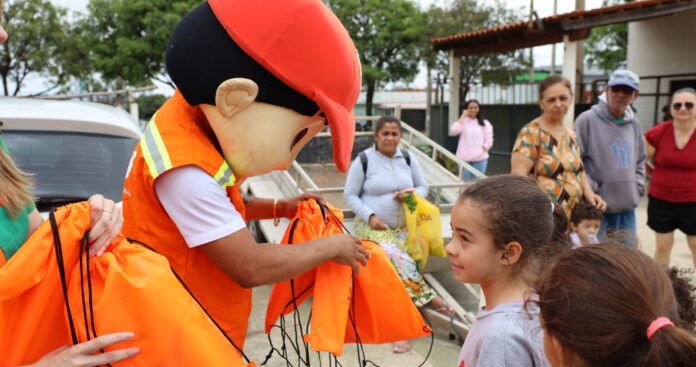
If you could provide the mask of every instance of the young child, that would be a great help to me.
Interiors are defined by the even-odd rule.
[[[537,288],[543,329],[546,354],[552,366],[640,366],[647,367],[670,366],[696,366],[696,341],[693,334],[694,308],[693,287],[686,281],[671,282],[670,277],[676,274],[670,270],[670,276],[651,258],[639,251],[619,245],[603,244],[599,246],[585,246],[565,254],[558,259],[541,278]],[[684,330],[683,325],[692,331]]]
[[[574,249],[583,246],[598,244],[597,234],[600,228],[603,216],[602,212],[588,202],[583,201],[577,204],[573,209],[571,213],[570,228],[571,232],[570,237]]]
[[[462,348],[458,365],[462,367],[491,366],[549,366],[543,351],[543,336],[540,324],[538,306],[525,307],[526,298],[532,297],[529,285],[534,279],[542,259],[541,254],[549,254],[562,249],[569,249],[568,241],[560,241],[556,246],[552,245],[552,238],[563,238],[556,233],[564,233],[568,228],[556,228],[555,212],[563,210],[551,202],[534,181],[526,177],[504,175],[490,177],[477,182],[462,192],[451,214],[452,238],[446,247],[454,274],[459,282],[480,284],[486,303],[469,333]],[[530,221],[530,212],[535,217]]]

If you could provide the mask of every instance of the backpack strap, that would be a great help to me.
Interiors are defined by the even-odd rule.
[[[362,165],[363,173],[365,176],[367,171],[368,159],[366,154],[363,150],[359,155],[360,160]],[[410,169],[411,166],[411,158],[409,152],[406,150],[402,150],[402,153],[405,160]]]
[[[368,160],[365,151],[364,151],[359,154],[359,155],[362,165],[363,174],[366,175]]]
[[[411,161],[409,152],[406,150],[402,150],[402,152],[403,156],[406,161],[406,162],[410,169],[411,164]]]

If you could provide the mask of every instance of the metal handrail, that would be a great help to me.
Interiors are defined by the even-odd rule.
[[[458,165],[458,179],[462,180],[464,170],[469,171],[477,177],[482,178],[487,177],[468,163],[462,160],[445,148],[441,146],[425,135],[409,125],[402,122],[402,128],[409,133],[408,139],[404,140],[402,138],[402,143],[408,147],[414,146],[413,142],[414,136],[421,141],[422,141],[432,148],[431,158],[429,157],[432,161],[437,162],[437,158],[438,154],[448,158]],[[356,120],[376,120],[380,118],[379,116],[356,116]],[[368,132],[356,132],[354,136],[368,136],[373,135],[373,132],[366,131]],[[323,132],[316,135],[316,137],[331,137],[331,132]]]
[[[402,139],[402,144],[408,148],[414,147],[416,153],[436,163],[441,166],[437,160],[438,154],[451,160],[457,164],[459,173],[457,177],[444,167],[444,171],[459,182],[454,183],[437,183],[429,184],[428,188],[435,191],[434,204],[444,209],[451,209],[453,203],[442,203],[442,189],[462,188],[467,184],[461,181],[465,169],[479,178],[485,178],[485,175],[441,146],[431,139],[406,123],[402,123],[402,127],[408,134],[408,139]],[[321,194],[342,192],[346,189],[343,187],[330,187],[320,188],[307,172],[297,161],[292,161],[292,167],[298,177],[294,177],[286,170],[286,178],[291,180],[298,190],[312,193]],[[430,156],[426,154],[414,144],[414,139],[428,145],[432,152]],[[356,116],[356,119],[372,121],[379,119],[379,116]],[[328,132],[317,133],[317,137],[324,138],[330,138],[331,134]],[[370,136],[374,132],[356,132],[354,136]],[[303,190],[300,185],[304,181],[309,187]]]
[[[292,161],[292,166],[303,181],[304,180],[310,187],[310,189],[315,190],[319,190],[319,187],[313,180],[306,172],[296,160]],[[299,187],[299,180],[295,180]]]
[[[461,182],[459,183],[433,184],[429,184],[428,187],[430,189],[440,189],[455,188],[459,188],[469,185],[465,182]],[[342,192],[346,189],[343,187],[326,187],[324,188],[318,188],[314,189],[314,188],[306,190],[307,192],[318,193],[331,193]]]
[[[402,125],[403,129],[409,132],[409,136],[406,142],[409,146],[413,146],[413,137],[415,137],[429,145],[432,149],[432,155],[430,158],[435,162],[437,162],[437,156],[440,154],[455,162],[458,166],[458,178],[462,179],[464,170],[467,170],[479,178],[485,178],[486,176],[468,163],[464,161],[419,131],[407,124],[403,123]]]

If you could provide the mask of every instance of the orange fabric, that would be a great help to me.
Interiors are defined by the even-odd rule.
[[[377,344],[417,338],[430,335],[431,330],[425,323],[420,313],[408,294],[387,255],[376,242],[363,240],[363,244],[371,256],[367,266],[361,269],[360,273],[354,278],[355,288],[353,303],[350,308],[356,320],[356,328],[348,327],[346,330],[345,343],[351,343],[356,341],[355,329],[363,344]]]
[[[132,358],[112,365],[117,366],[221,365],[230,366],[246,366],[240,355],[174,276],[165,258],[139,245],[129,243],[121,237],[116,237],[102,257],[91,257],[87,263],[91,274],[94,325],[97,335],[121,331],[133,331],[136,339],[107,348],[111,350],[133,346],[140,348],[141,352]],[[0,366],[15,366],[34,362],[44,355],[62,345],[71,344],[70,332],[57,263],[51,224],[47,222],[40,226],[17,253],[0,271]],[[88,297],[86,266],[81,283],[79,258],[81,241],[90,224],[90,211],[87,202],[60,208],[55,214],[61,241],[69,304],[79,343],[84,342],[87,338],[85,320],[83,313],[82,292]]]
[[[218,269],[210,259],[198,248],[189,248],[175,225],[159,202],[154,191],[154,179],[143,156],[142,139],[136,148],[124,185],[123,206],[124,221],[123,234],[127,237],[140,241],[150,246],[168,259],[172,267],[210,314],[234,340],[236,344],[242,347],[246,336],[247,324],[251,309],[251,290],[243,288]],[[171,160],[172,169],[178,167],[189,165],[195,165],[214,177],[224,160],[202,127],[206,124],[205,117],[199,108],[188,105],[177,90],[173,96],[160,108],[154,120]],[[244,215],[244,207],[237,183],[227,189],[228,196],[240,214]]]
[[[293,279],[297,306],[313,295],[311,331],[305,338],[315,352],[328,352],[338,355],[342,355],[344,344],[356,342],[356,330],[362,344],[380,344],[430,335],[430,329],[426,324],[404,288],[387,255],[375,242],[362,241],[371,256],[366,267],[361,268],[359,275],[353,277],[351,267],[331,262],[327,262],[304,274]],[[312,200],[300,203],[296,214],[281,243],[299,245],[303,242],[341,232],[340,224],[329,215],[325,220],[318,205]],[[265,329],[267,334],[282,314],[288,314],[294,310],[292,289],[290,281],[276,283],[273,287],[267,311]],[[342,221],[340,210],[330,209],[337,214],[337,220]],[[355,315],[355,329],[349,315]]]

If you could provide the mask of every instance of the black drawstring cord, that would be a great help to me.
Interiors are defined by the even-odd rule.
[[[418,366],[420,367],[424,365],[427,361],[432,351],[434,344],[434,333],[431,324],[427,318],[423,315],[424,319],[430,328],[430,332],[431,340],[428,352],[425,357],[423,362]],[[359,337],[356,326],[354,316],[355,309],[353,306],[353,315],[349,314],[352,325],[355,331],[356,337],[356,342],[361,349],[363,357],[365,357],[364,349]],[[334,221],[334,222],[340,225],[346,234],[351,234],[343,222],[339,220],[335,213],[327,207],[327,211]],[[365,359],[362,361],[362,365],[365,366],[369,363],[375,366],[379,366],[372,361]],[[360,362],[360,350],[358,353],[358,362]],[[352,302],[354,302],[354,286],[353,289],[353,295]],[[453,318],[452,316],[449,321],[452,322]],[[323,207],[320,203],[319,205]]]
[[[95,338],[97,337],[96,329],[94,319],[93,291],[91,279],[91,272],[89,264],[89,232],[87,232],[82,240],[85,242],[85,252],[86,268],[88,288],[88,294],[89,308],[91,320],[92,333]],[[102,354],[104,351],[102,348]]]
[[[62,243],[60,238],[58,229],[53,209],[49,213],[49,219],[52,231],[54,242],[54,246],[61,283],[64,299],[71,335],[72,343],[74,345],[78,344],[78,339],[76,333],[71,310],[68,299],[66,279],[65,270],[65,266],[63,256]]]
[[[79,269],[80,281],[81,289],[80,287],[81,295],[82,307],[86,336],[87,341],[91,340],[88,318],[84,288],[83,262],[83,258],[81,254],[85,251],[84,246],[85,248],[85,237],[83,237],[80,243],[79,255]],[[88,233],[84,236],[88,236],[89,231]]]
[[[56,256],[66,310],[73,345],[77,345],[79,341],[77,334],[67,293],[67,281],[65,271],[65,265],[63,255],[62,243],[59,232],[53,209],[49,213],[49,217],[54,243],[54,248]],[[82,303],[85,330],[88,341],[92,339],[90,336],[90,323],[91,325],[92,335],[95,339],[97,335],[94,320],[93,301],[92,296],[91,277],[88,263],[87,265],[88,290],[89,294],[89,309],[90,313],[89,317],[91,322],[88,322],[88,315],[86,311],[86,307],[84,293],[82,252],[85,248],[85,256],[88,262],[89,256],[89,229],[84,235],[80,244],[79,257]],[[104,353],[103,347],[100,351]],[[110,363],[105,365],[111,367]]]
[[[286,361],[286,366],[292,366],[289,360],[289,355],[287,354],[286,341],[286,337],[290,339],[288,341],[297,355],[298,361],[298,366],[304,365],[310,366],[309,348],[308,343],[304,341],[302,334],[303,326],[297,302],[302,296],[314,287],[313,283],[297,294],[295,287],[295,283],[294,278],[289,279],[292,298],[285,306],[283,311],[292,305],[293,309],[293,319],[294,335],[292,336],[287,333],[287,329],[285,325],[285,318],[281,312],[280,319],[280,326],[274,324],[269,332],[268,338],[271,348],[264,361],[261,365],[265,365],[270,359],[274,352],[278,352],[279,356]],[[281,330],[282,352],[279,351],[273,344],[271,337],[272,328],[278,328]],[[295,218],[291,222],[288,240],[288,245],[294,244],[294,235],[299,220]],[[304,347],[305,355],[304,359],[300,349],[300,340],[298,340],[298,330],[299,332],[301,341]],[[309,329],[309,319],[306,325]]]
[[[305,362],[308,367],[310,365],[309,352],[309,347],[302,334],[302,329],[303,329],[301,317],[298,309],[297,300],[295,289],[295,282],[294,278],[290,278],[291,293],[293,297],[292,301],[293,305],[293,316],[295,340],[295,344],[299,349],[300,342],[298,339],[298,329],[300,338],[305,350]],[[294,245],[294,231],[299,220],[294,220],[289,238],[289,245]],[[300,365],[302,358],[301,354],[298,352],[298,365]],[[302,294],[315,286],[312,283],[308,289],[302,291]],[[309,319],[306,326],[309,328]]]
[[[85,330],[87,341],[97,337],[94,316],[94,312],[92,290],[91,274],[89,262],[89,229],[84,235],[80,242],[79,259],[80,287],[82,304]],[[84,267],[86,270],[87,284],[88,294],[89,314],[87,313],[85,297],[85,289],[83,271],[83,252],[84,254]],[[100,352],[105,353],[104,349],[101,347]],[[90,336],[90,327],[91,325],[92,336]],[[110,363],[105,365],[111,367]]]
[[[352,315],[349,311],[349,318],[355,334],[356,340],[357,361],[362,367],[367,366],[368,362],[375,366],[379,367],[378,365],[366,358],[366,354],[364,350],[364,346],[359,335],[357,328],[357,319],[355,315],[355,282],[354,284],[355,274],[352,270],[351,275],[351,293]],[[352,235],[345,225],[330,208],[326,207],[326,211],[329,215],[334,223],[344,230],[344,233]]]
[[[425,321],[430,329],[431,342],[427,353],[423,361],[418,367],[420,367],[424,366],[428,359],[432,351],[434,344],[434,332],[432,328],[432,325],[428,318],[423,314],[422,315]]]
[[[292,296],[292,300],[285,305],[285,308],[293,305],[293,323],[295,327],[294,344],[293,337],[286,332],[285,318],[282,314],[280,317],[280,326],[274,324],[268,334],[268,339],[271,349],[266,356],[262,366],[266,365],[274,353],[278,353],[281,358],[286,361],[286,366],[291,366],[285,342],[289,342],[295,352],[298,356],[298,365],[310,366],[310,362],[308,348],[308,344],[303,340],[306,360],[302,358],[299,342],[297,339],[297,330],[302,330],[302,326],[301,317],[297,306],[297,302],[303,295],[314,287],[313,283],[307,288],[302,290],[298,296],[295,290],[294,278],[290,280]],[[357,330],[357,325],[355,313],[355,286],[354,282],[355,276],[353,272],[351,275],[351,293],[352,312],[348,313],[350,323],[355,333],[356,341],[356,347],[358,362],[361,367],[365,367],[369,364],[376,367],[380,366],[366,358],[364,347]],[[318,203],[325,221],[330,220],[340,227],[344,233],[352,235],[346,226],[329,207]],[[278,328],[281,330],[282,348],[282,352],[277,349],[273,344],[271,337],[272,328]],[[328,366],[343,367],[336,355],[328,353]],[[293,219],[290,230],[288,244],[293,244],[293,239],[298,219]],[[434,342],[434,334],[431,330],[431,341],[428,353],[419,367],[423,366],[427,361],[432,350]],[[306,325],[306,333],[309,334],[309,328],[312,315],[311,310]],[[321,353],[317,352],[320,367],[322,363]]]

